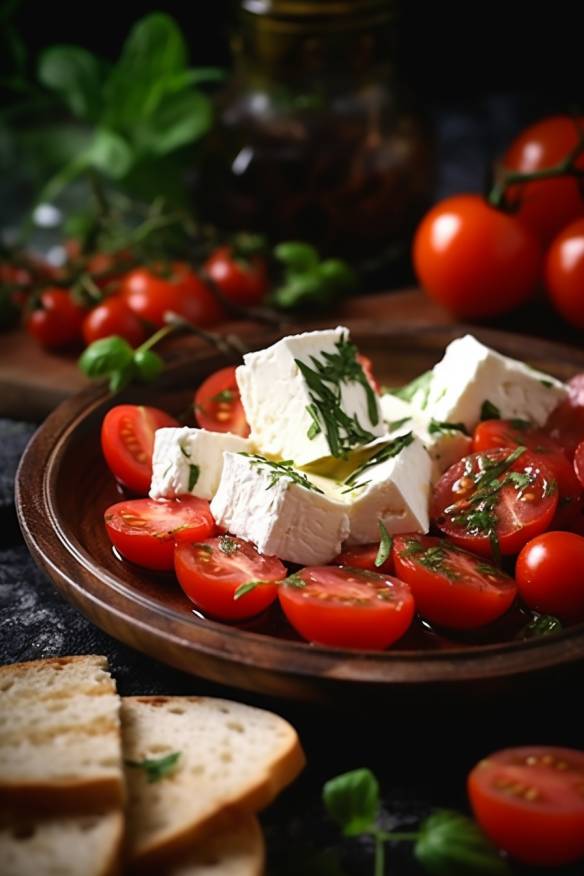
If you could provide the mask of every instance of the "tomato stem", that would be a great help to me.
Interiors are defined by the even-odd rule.
[[[149,350],[167,337],[181,330],[188,332],[200,338],[208,344],[223,353],[231,355],[235,354],[239,357],[249,349],[236,334],[222,335],[218,333],[207,331],[192,324],[173,312],[167,312],[165,316],[166,325],[159,329],[141,345],[134,352],[144,352]]]
[[[420,837],[420,832],[387,832],[379,831],[376,835],[378,839],[384,842],[415,841]]]
[[[375,835],[375,853],[374,876],[384,876],[385,870],[385,851],[384,840],[380,833]]]
[[[576,166],[576,161],[584,152],[584,129],[574,120],[578,133],[578,141],[560,162],[550,167],[531,172],[509,171],[504,168],[499,168],[501,176],[494,184],[487,198],[490,205],[501,210],[511,210],[512,205],[507,202],[507,191],[510,186],[518,184],[567,176],[573,177],[577,179],[584,179],[584,170]]]

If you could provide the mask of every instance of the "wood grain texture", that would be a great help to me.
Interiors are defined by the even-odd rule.
[[[215,352],[184,350],[155,386],[130,388],[113,400],[103,388],[90,388],[63,403],[40,428],[23,457],[17,477],[17,508],[23,533],[33,556],[64,594],[94,622],[115,637],[171,665],[215,681],[258,692],[311,701],[355,703],[404,693],[408,696],[441,696],[447,688],[472,696],[483,687],[522,683],[532,674],[584,661],[584,625],[575,626],[557,635],[539,640],[468,646],[461,643],[444,649],[440,644],[421,650],[414,640],[405,640],[395,649],[380,653],[364,653],[308,645],[295,639],[289,630],[266,627],[264,620],[252,622],[245,628],[233,627],[199,617],[171,576],[153,575],[115,558],[103,527],[103,510],[121,497],[100,455],[99,428],[104,412],[114,404],[126,402],[155,404],[175,414],[183,411],[199,381],[229,360]],[[399,385],[435,364],[447,343],[464,332],[464,327],[422,327],[366,321],[351,322],[352,335],[362,350],[373,359],[379,378],[391,385]],[[584,353],[558,344],[487,330],[474,332],[489,345],[564,379],[584,367]],[[259,349],[277,338],[263,330],[247,337],[250,349]]]

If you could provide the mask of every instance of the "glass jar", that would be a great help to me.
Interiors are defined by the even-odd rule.
[[[393,6],[390,0],[240,0],[237,30],[232,39],[235,75],[218,98],[215,128],[208,138],[197,203],[204,215],[222,227],[261,231],[274,240],[302,239],[314,243],[323,254],[342,256],[359,265],[397,258],[406,248],[417,219],[428,204],[432,183],[431,141],[426,126],[397,78],[393,61]]]

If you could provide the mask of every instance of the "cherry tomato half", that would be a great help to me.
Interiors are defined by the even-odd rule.
[[[139,565],[153,570],[168,571],[174,568],[175,541],[186,539],[189,544],[208,538],[215,531],[215,525],[209,509],[209,503],[205,500],[185,495],[179,499],[169,500],[134,499],[115,504],[107,509],[104,516],[107,533],[113,544],[124,558]]]
[[[565,227],[553,241],[547,253],[545,266],[546,284],[553,305],[565,320],[577,328],[584,329],[584,219],[580,219]]]
[[[431,622],[448,628],[461,630],[477,628],[493,621],[506,612],[513,602],[516,595],[516,585],[512,578],[496,567],[450,543],[443,539],[413,534],[394,537],[393,552],[396,575],[410,586],[420,614]]]
[[[120,296],[111,296],[103,301],[91,310],[85,317],[82,328],[83,338],[87,346],[96,340],[114,335],[123,338],[134,348],[139,346],[146,339],[146,333],[142,323],[135,314],[126,304]]]
[[[146,495],[149,489],[152,476],[152,457],[155,431],[161,427],[178,427],[178,422],[163,411],[156,408],[132,405],[118,405],[107,412],[102,423],[101,436],[102,451],[111,472],[121,484],[136,493]]]
[[[260,304],[265,297],[268,290],[268,283],[267,266],[264,258],[259,255],[254,255],[243,257],[238,256],[230,246],[224,246],[215,250],[204,265],[204,269],[215,283],[226,299],[237,304],[251,306]]]
[[[434,487],[431,504],[431,517],[435,524],[457,545],[485,556],[496,554],[498,548],[503,555],[517,553],[527,541],[545,530],[552,520],[558,504],[558,488],[552,474],[534,455],[521,447],[513,449],[497,448],[467,456],[447,470]]]
[[[444,200],[431,209],[419,225],[414,239],[413,256],[416,273],[421,284],[431,297],[460,317],[471,319],[491,317],[506,313],[526,301],[531,295],[539,279],[542,255],[538,243],[531,233],[514,217],[493,208],[477,195],[461,195]]]
[[[202,611],[221,620],[232,621],[253,617],[265,609],[276,599],[278,582],[286,577],[286,568],[278,558],[262,556],[253,545],[241,539],[223,535],[200,544],[178,543],[175,552],[175,569],[180,585],[185,593]],[[237,589],[252,582],[257,585],[237,599]]]
[[[538,180],[510,187],[508,193],[511,199],[519,202],[518,219],[529,228],[546,244],[563,228],[576,217],[584,215],[584,203],[577,179],[566,176],[547,180]],[[502,163],[505,168],[522,172],[532,172],[556,165],[577,145],[579,135],[578,125],[583,123],[584,119],[575,119],[565,116],[555,116],[540,121],[530,127],[517,137],[504,156]],[[579,168],[584,169],[584,156],[580,155],[576,163]]]
[[[158,327],[163,326],[166,312],[175,313],[198,326],[207,326],[215,324],[222,318],[222,310],[212,294],[190,266],[184,263],[174,263],[168,267],[168,271],[153,268],[138,268],[125,275],[120,286],[121,293],[128,307],[142,320]]]
[[[301,570],[292,578],[294,583],[281,585],[278,593],[281,606],[290,623],[302,637],[311,642],[336,647],[375,650],[384,649],[399,639],[410,626],[415,610],[414,601],[407,584],[387,575],[347,567],[313,566]]]
[[[375,565],[379,550],[379,544],[371,544],[348,547],[332,562],[332,565],[347,566],[358,569],[364,569],[369,571],[394,575],[394,566],[391,554],[380,566]]]
[[[78,343],[81,339],[82,326],[86,311],[73,300],[70,293],[60,288],[47,288],[41,294],[36,308],[30,311],[25,323],[26,330],[43,346],[49,349],[60,349]]]
[[[584,620],[584,537],[570,532],[551,531],[538,536],[525,545],[518,556],[516,566],[516,579],[520,594],[529,607],[541,613],[554,615],[565,621],[576,622]]]
[[[210,431],[223,432],[230,432],[246,438],[250,432],[249,426],[246,420],[235,375],[236,366],[229,366],[215,372],[207,378],[196,391],[194,399],[194,407],[195,415],[200,426]]]
[[[468,793],[475,817],[484,831],[497,846],[526,864],[555,867],[574,861],[584,855],[584,752],[571,749],[536,746],[530,746],[499,751],[480,762],[470,773],[468,779]]]

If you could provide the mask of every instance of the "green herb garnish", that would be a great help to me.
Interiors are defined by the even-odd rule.
[[[218,546],[221,551],[225,554],[229,556],[239,550],[239,546],[237,542],[231,537],[227,535],[221,535],[218,540]]]
[[[398,455],[402,450],[413,442],[414,437],[412,432],[408,432],[383,445],[375,451],[368,461],[357,468],[344,482],[346,485],[353,485],[358,478],[366,471],[370,468],[378,465]]]
[[[380,533],[380,542],[378,551],[374,563],[376,567],[382,566],[388,559],[391,552],[393,541],[392,537],[388,532],[381,519],[378,524]]]
[[[512,427],[520,431],[526,431],[532,428],[532,423],[528,420],[520,418],[512,418],[508,421]]]
[[[191,457],[190,451],[187,451],[187,450],[182,442],[180,442],[179,445],[180,450],[182,454],[185,458],[190,459]]]
[[[181,754],[180,750],[161,757],[153,759],[145,759],[139,762],[135,761],[125,761],[126,766],[133,768],[138,768],[145,771],[148,783],[156,783],[174,771]]]
[[[307,587],[306,583],[298,573],[293,573],[284,579],[281,583],[282,585],[296,588],[301,589]]]
[[[199,478],[200,472],[200,467],[194,464],[190,464],[189,467],[188,492],[191,492],[195,486]]]
[[[218,403],[227,403],[231,402],[235,398],[235,394],[232,390],[228,389],[224,389],[215,395],[211,397],[211,401]]]
[[[233,598],[235,600],[237,600],[244,596],[248,593],[254,590],[259,586],[264,586],[273,583],[273,582],[262,581],[258,580],[259,581],[253,581],[247,582],[238,586],[234,593]]]
[[[453,581],[460,579],[461,575],[459,572],[452,568],[448,562],[449,558],[455,551],[451,550],[450,546],[442,545],[437,545],[426,548],[415,538],[411,538],[406,541],[404,549],[402,552],[402,557],[412,557],[415,561],[434,573],[441,574],[449,580]]]
[[[292,460],[287,460],[278,462],[269,460],[262,456],[241,452],[240,455],[247,457],[251,460],[250,465],[264,470],[269,476],[270,481],[266,489],[270,489],[282,478],[287,479],[307,489],[311,490],[320,494],[324,494],[322,490],[309,480],[306,475],[294,469]]]
[[[499,409],[493,404],[489,400],[485,400],[481,407],[480,416],[480,420],[483,421],[493,419],[501,419],[501,414]]]
[[[391,432],[395,431],[403,426],[410,421],[413,417],[409,416],[398,420],[387,423],[388,429]]]
[[[410,403],[419,392],[421,397],[417,402],[417,406],[423,409],[427,406],[433,376],[433,372],[430,370],[417,377],[409,383],[402,387],[387,390],[389,393]]]
[[[282,282],[271,292],[270,303],[281,309],[292,310],[302,307],[312,309],[326,307],[347,293],[355,290],[358,284],[358,278],[347,262],[337,258],[321,259],[315,247],[307,243],[291,241],[277,244],[273,254],[283,268]]]
[[[556,633],[563,629],[563,625],[559,619],[550,615],[537,615],[518,632],[517,638],[522,640],[541,637]]]
[[[554,386],[554,382],[548,379],[540,379],[540,384],[547,388],[553,388]]]
[[[428,430],[429,434],[444,434],[461,433],[467,436],[470,434],[463,423],[454,423],[446,421],[438,421],[432,418],[429,425]]]

